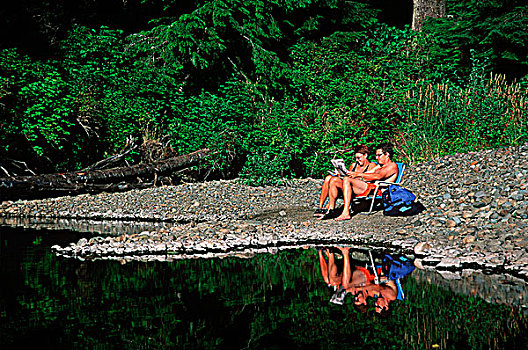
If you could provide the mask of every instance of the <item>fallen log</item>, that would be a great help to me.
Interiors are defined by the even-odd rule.
[[[40,198],[87,193],[124,191],[129,189],[150,187],[155,183],[158,176],[169,175],[198,164],[200,160],[206,157],[211,152],[207,149],[202,149],[188,154],[144,164],[100,170],[90,170],[66,173],[25,176],[10,178],[0,178],[0,201],[5,200]],[[153,179],[152,184],[146,184],[142,179],[145,178]]]

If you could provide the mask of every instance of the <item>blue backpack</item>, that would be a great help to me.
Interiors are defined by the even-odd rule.
[[[402,278],[414,271],[415,267],[413,262],[405,257],[404,256],[394,257],[388,254],[386,254],[383,259],[382,268],[386,275],[389,280],[394,280]]]
[[[382,268],[388,279],[394,281],[396,285],[397,289],[397,300],[405,300],[405,294],[402,287],[400,279],[410,274],[415,268],[414,263],[410,260],[402,256],[394,257],[390,255],[386,254],[383,259]]]
[[[384,208],[383,215],[392,216],[406,216],[413,215],[419,213],[426,208],[420,203],[415,202],[416,197],[413,193],[406,189],[398,185],[390,185],[386,191],[382,195],[382,200]]]
[[[394,206],[405,205],[409,206],[416,198],[414,194],[408,190],[398,185],[390,185],[386,191],[382,194],[382,200],[384,205],[384,209],[387,211],[391,210]]]

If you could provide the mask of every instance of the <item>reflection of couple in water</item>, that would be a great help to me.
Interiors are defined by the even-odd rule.
[[[356,265],[352,266],[350,259],[349,248],[345,247],[338,247],[342,257],[342,261],[337,261],[337,257],[332,249],[319,250],[318,253],[322,277],[328,285],[334,289],[334,293],[330,301],[335,304],[343,304],[347,292],[354,296],[354,305],[357,310],[361,312],[366,312],[368,308],[368,298],[374,299],[375,311],[380,314],[386,314],[389,310],[389,304],[398,298],[403,298],[403,292],[398,286],[399,281],[395,280],[389,279],[387,275],[387,266],[372,266],[374,261],[371,261],[372,265],[367,267]]]

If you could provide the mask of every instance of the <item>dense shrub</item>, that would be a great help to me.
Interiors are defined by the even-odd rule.
[[[391,27],[377,21],[376,11],[365,2],[306,1],[264,2],[226,0],[199,4],[194,10],[177,17],[159,18],[149,29],[126,36],[122,30],[73,26],[57,44],[54,55],[46,59],[31,58],[15,49],[0,50],[0,156],[27,160],[30,167],[41,172],[80,168],[119,151],[130,137],[140,140],[169,140],[173,149],[181,155],[206,147],[212,149],[212,156],[202,166],[201,177],[240,177],[249,184],[277,184],[288,178],[308,176],[321,177],[329,170],[329,158],[336,156],[352,162],[350,150],[359,142],[372,146],[384,141],[394,142],[400,152],[400,158],[409,162],[426,160],[443,154],[519,143],[528,141],[525,98],[528,85],[526,78],[514,82],[512,77],[489,72],[502,71],[504,62],[514,62],[517,68],[527,66],[525,33],[521,29],[526,21],[526,7],[512,0],[494,16],[497,1],[487,2],[470,11],[448,0],[448,13],[456,10],[456,15],[428,21],[421,32]],[[129,161],[139,161],[138,155],[131,153]],[[501,50],[505,44],[512,50]]]
[[[408,99],[402,107],[402,112],[405,117],[405,122],[400,131],[401,146],[406,159],[411,162],[421,161],[442,155],[488,148],[496,148],[504,145],[519,144],[528,140],[528,118],[527,89],[518,83],[509,83],[503,75],[489,75],[485,73],[485,67],[476,63],[469,78],[469,84],[464,86],[448,81],[441,84],[434,84],[425,81],[417,82],[415,89],[408,92]]]

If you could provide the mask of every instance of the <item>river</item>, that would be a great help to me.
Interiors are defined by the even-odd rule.
[[[2,350],[29,347],[61,349],[157,349],[174,348],[197,349],[241,349],[320,348],[341,347],[359,349],[386,349],[525,348],[528,343],[528,315],[521,299],[525,297],[526,286],[505,280],[487,279],[486,275],[475,274],[443,280],[440,275],[417,269],[400,281],[406,298],[390,302],[390,311],[382,315],[375,312],[377,299],[370,298],[363,309],[356,307],[354,295],[348,295],[341,306],[330,301],[334,292],[323,280],[317,246],[262,254],[242,254],[219,258],[178,259],[170,261],[133,261],[107,260],[85,261],[57,256],[49,249],[53,244],[66,245],[93,234],[64,229],[56,230],[0,226],[1,296],[0,308],[1,322],[1,346]],[[369,263],[365,250],[353,249],[351,255],[355,264]],[[509,301],[487,292],[505,288],[513,295]]]

